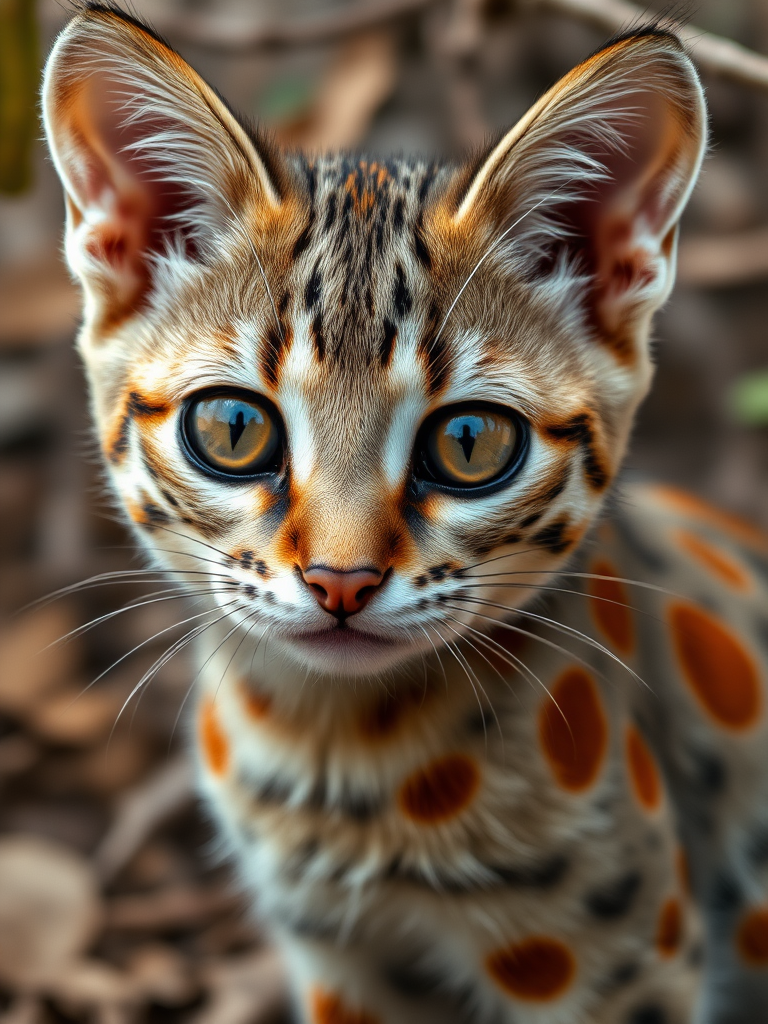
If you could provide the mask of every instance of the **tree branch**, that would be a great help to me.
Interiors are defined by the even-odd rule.
[[[231,54],[327,44],[383,27],[422,13],[445,0],[368,0],[339,12],[270,25],[253,26],[240,20],[225,20],[219,15],[192,15],[185,13],[184,18],[158,19],[157,28],[177,41]],[[732,41],[690,26],[684,26],[667,19],[669,25],[690,49],[703,72],[753,88],[768,89],[768,58]],[[654,15],[626,0],[519,0],[520,9],[532,11],[547,11],[574,19],[609,34],[647,22]]]
[[[698,66],[703,72],[751,87],[768,89],[768,58],[730,40],[691,26],[680,25],[669,19],[663,19],[690,49]],[[625,0],[520,0],[524,7],[534,10],[546,10],[573,18],[610,34],[653,20],[653,14]]]
[[[424,11],[439,0],[369,0],[350,8],[317,17],[304,17],[280,24],[254,26],[249,22],[226,20],[219,15],[191,16],[185,12],[183,19],[155,19],[157,29],[176,40],[203,47],[207,50],[229,53],[250,53],[258,51],[302,47],[337,42],[349,37],[385,27],[393,23]]]

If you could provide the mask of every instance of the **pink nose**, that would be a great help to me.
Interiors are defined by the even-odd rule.
[[[376,570],[365,569],[341,571],[322,566],[311,566],[302,572],[302,577],[314,594],[321,607],[340,618],[354,614],[362,610],[383,581],[384,574]]]

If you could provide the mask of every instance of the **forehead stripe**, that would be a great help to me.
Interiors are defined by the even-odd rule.
[[[283,325],[282,332],[278,332],[277,327],[273,324],[269,324],[262,345],[262,366],[264,377],[272,387],[276,388],[278,384],[280,364],[284,356],[290,349],[292,342],[292,332],[289,326]]]
[[[318,309],[310,325],[310,332],[315,348],[318,361],[322,362],[325,359],[326,349],[325,337],[323,331],[322,313]]]
[[[383,334],[381,339],[379,352],[381,365],[385,368],[389,365],[391,360],[398,333],[397,328],[393,322],[386,317],[383,326]]]

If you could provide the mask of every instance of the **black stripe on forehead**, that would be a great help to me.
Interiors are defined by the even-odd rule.
[[[307,193],[309,200],[309,214],[305,225],[294,244],[292,255],[294,262],[310,246],[317,217],[316,195],[317,191],[317,170],[313,162],[303,167]]]
[[[442,322],[437,308],[433,303],[430,308],[426,327],[418,343],[417,352],[423,364],[426,377],[426,384],[427,392],[431,398],[436,397],[448,384],[451,365],[451,351],[447,340],[441,330]]]
[[[423,290],[424,264],[432,260],[422,252],[420,263],[407,257],[407,248],[415,255],[414,229],[442,173],[442,166],[396,161],[381,162],[347,157],[328,157],[317,161],[313,197],[316,220],[311,244],[295,272],[295,287],[310,317],[310,335],[318,361],[325,360],[328,367],[339,362],[351,367],[389,366],[405,319],[416,311],[416,295]],[[446,384],[449,364],[447,344],[435,335],[434,314],[421,350],[431,395],[438,393]],[[276,348],[274,337],[270,339],[271,348]]]
[[[285,356],[290,349],[292,342],[292,329],[284,323],[280,325],[274,323],[270,323],[261,342],[261,363],[264,376],[272,388],[277,388],[279,380],[279,372],[281,364]]]

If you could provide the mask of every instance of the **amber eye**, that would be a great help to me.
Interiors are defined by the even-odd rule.
[[[220,391],[196,396],[190,400],[183,418],[183,436],[188,450],[197,461],[221,474],[235,476],[247,476],[276,471],[280,465],[282,454],[282,437],[279,416],[267,400],[248,392]]]
[[[525,438],[524,424],[512,411],[497,406],[468,404],[440,410],[426,421],[417,441],[416,474],[454,488],[478,488],[508,477],[509,471],[519,464]]]

